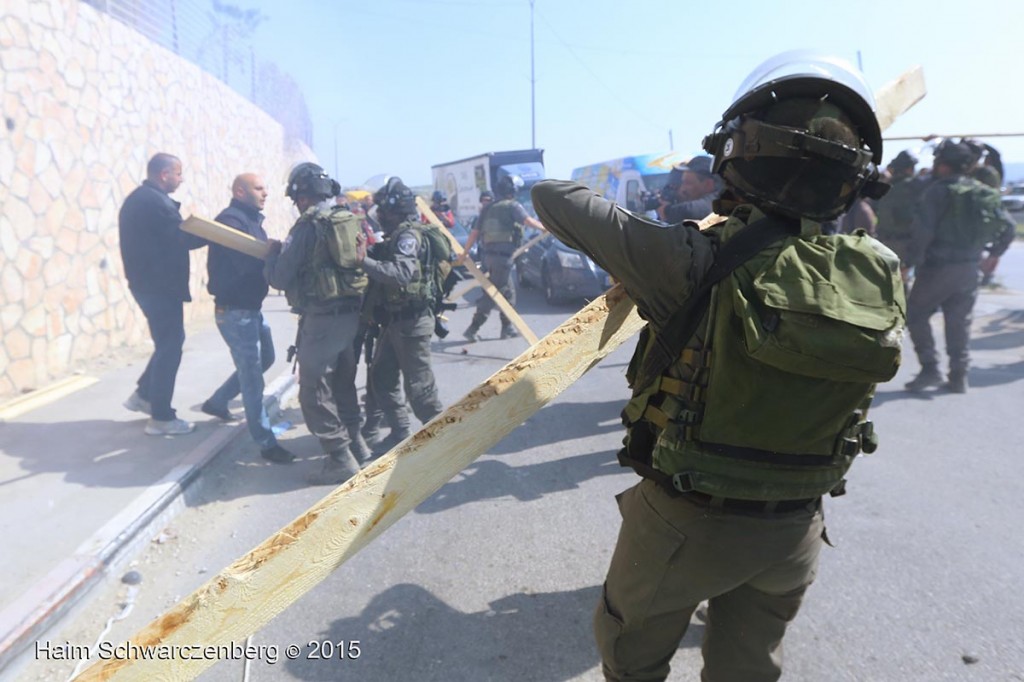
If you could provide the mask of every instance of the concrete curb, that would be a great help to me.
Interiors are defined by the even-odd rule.
[[[59,564],[0,613],[0,672],[56,623],[103,578],[109,567],[131,547],[145,540],[144,531],[159,521],[165,524],[178,513],[171,509],[206,465],[238,435],[247,432],[244,420],[236,424],[222,426],[205,439],[162,479],[148,488],[119,513],[79,546],[73,555]],[[264,404],[272,418],[280,413],[281,407],[296,387],[295,376],[287,371],[267,386]]]

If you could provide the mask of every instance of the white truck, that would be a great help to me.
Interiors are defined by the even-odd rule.
[[[692,155],[672,151],[668,152],[623,157],[589,165],[574,169],[571,174],[571,179],[589,187],[595,192],[632,211],[644,213],[641,193],[657,194],[666,183],[673,166],[687,161]]]
[[[544,179],[543,150],[537,149],[491,152],[455,161],[432,166],[433,187],[445,194],[457,222],[468,228],[479,213],[481,192],[494,189],[494,185],[500,177],[518,175],[525,183],[516,198],[527,208],[528,213],[533,214],[529,191],[536,182]]]

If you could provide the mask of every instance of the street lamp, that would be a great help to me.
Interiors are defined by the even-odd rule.
[[[536,149],[535,122],[535,80],[534,57],[534,0],[529,0],[530,8],[530,39],[531,61],[531,149]]]

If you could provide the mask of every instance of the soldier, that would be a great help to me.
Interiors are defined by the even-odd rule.
[[[977,298],[983,254],[998,258],[1007,250],[1015,235],[1015,221],[1001,208],[999,191],[965,174],[977,159],[965,143],[946,140],[935,149],[932,175],[933,181],[922,195],[912,230],[912,236],[907,255],[907,265],[915,268],[915,278],[908,302],[908,328],[921,368],[920,373],[904,387],[916,393],[937,385],[957,394],[968,390],[969,346],[972,311]],[[931,316],[939,309],[943,311],[949,372],[946,382],[938,369],[938,357],[930,323]]]
[[[663,680],[697,604],[708,598],[702,680],[776,680],[781,673],[783,636],[815,574],[824,529],[820,496],[842,494],[845,472],[861,449],[872,451],[876,442],[865,414],[876,383],[892,377],[898,366],[904,302],[896,255],[868,235],[821,236],[820,223],[840,215],[861,194],[877,196],[883,189],[874,166],[881,158],[881,137],[871,94],[859,73],[838,59],[786,52],[754,70],[704,145],[726,186],[714,209],[725,218],[702,233],[693,221],[666,226],[625,211],[579,184],[544,180],[533,188],[533,203],[546,227],[569,246],[582,250],[619,280],[649,323],[627,372],[635,395],[622,414],[629,428],[620,459],[644,475],[644,481],[617,497],[624,520],[593,624],[607,680]]]
[[[436,228],[418,220],[414,193],[397,177],[391,177],[374,195],[378,219],[384,234],[384,241],[374,245],[361,264],[370,280],[365,309],[370,323],[380,325],[369,373],[369,383],[373,399],[382,411],[391,432],[373,448],[376,453],[386,452],[410,435],[410,421],[399,378],[404,378],[405,394],[417,418],[425,424],[442,410],[431,365],[430,340],[435,328],[435,313],[440,300],[442,283],[450,268],[451,251],[446,237]],[[365,432],[366,439],[376,441],[377,433]]]
[[[516,289],[511,277],[512,255],[521,243],[524,227],[529,226],[543,230],[543,225],[537,220],[529,216],[521,203],[516,200],[516,193],[524,186],[520,176],[504,176],[495,183],[495,191],[498,201],[485,206],[467,240],[464,251],[455,262],[461,265],[474,244],[480,239],[483,268],[487,271],[489,280],[514,307],[516,298]],[[496,304],[490,296],[484,295],[478,300],[476,310],[470,325],[463,334],[470,342],[479,340],[479,330]],[[518,333],[506,315],[501,312],[501,339],[517,337]]]
[[[316,437],[327,456],[322,470],[307,479],[314,485],[339,484],[359,471],[358,460],[369,461],[371,454],[360,433],[360,412],[355,383],[357,360],[353,343],[357,331],[362,294],[368,281],[359,263],[365,253],[365,239],[359,218],[333,202],[340,189],[321,167],[312,163],[300,163],[290,173],[286,193],[301,213],[279,253],[271,252],[265,269],[271,286],[285,291],[288,302],[300,316],[297,343],[299,374],[299,402],[308,429]]]
[[[925,183],[915,177],[915,170],[918,160],[910,150],[903,150],[887,166],[890,178],[891,190],[878,201],[876,208],[877,223],[876,230],[877,237],[897,254],[902,261],[906,258],[916,206]],[[907,279],[907,268],[903,266],[903,279]]]

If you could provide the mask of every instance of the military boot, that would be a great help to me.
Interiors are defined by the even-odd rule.
[[[506,323],[502,325],[500,337],[502,339],[515,338],[519,336],[519,334],[515,327],[510,323]]]
[[[943,378],[936,365],[929,364],[922,367],[920,372],[912,381],[905,383],[905,389],[912,392],[920,392],[927,388],[938,386],[943,384]]]
[[[385,417],[391,429],[389,435],[379,442],[373,448],[373,453],[378,456],[387,452],[409,436],[411,432],[409,414],[404,408],[394,413],[386,413]]]
[[[360,432],[359,422],[356,422],[351,424],[345,425],[350,439],[349,449],[357,461],[361,464],[367,464],[372,458],[372,451]]]
[[[475,313],[472,319],[470,326],[464,331],[463,336],[467,339],[474,342],[480,340],[478,333],[480,328],[486,320],[486,316],[479,313]]]
[[[306,480],[313,485],[338,485],[346,481],[360,471],[360,467],[347,445],[328,454],[320,471],[309,476]]]
[[[953,372],[951,371],[946,382],[943,384],[942,388],[947,391],[954,393],[958,393],[962,394],[967,392],[968,388],[968,382],[966,372]]]
[[[380,432],[380,428],[384,418],[383,412],[379,410],[367,413],[365,422],[359,431],[368,446],[372,447],[380,441],[382,437]]]

